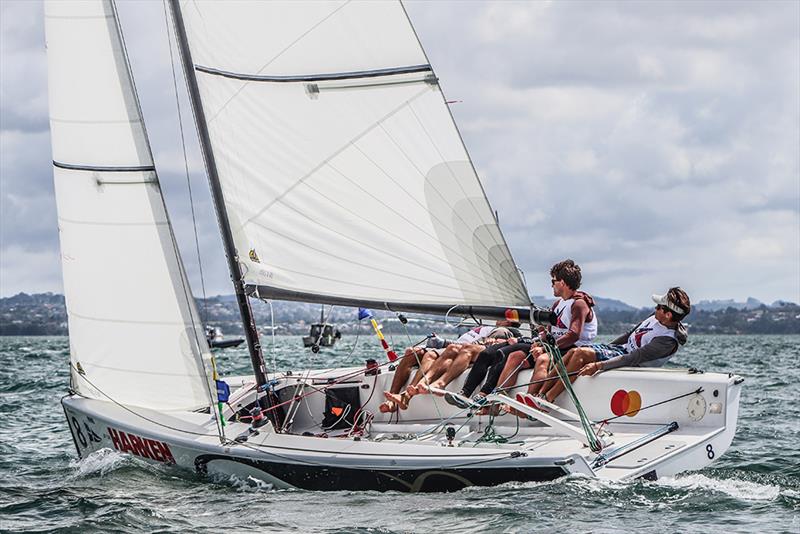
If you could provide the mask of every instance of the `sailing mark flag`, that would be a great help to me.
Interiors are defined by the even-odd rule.
[[[372,313],[369,309],[363,308],[359,308],[358,316],[358,320],[369,319],[372,326],[389,360],[394,361],[398,358],[397,354],[390,348],[381,331],[380,327],[374,318]]]

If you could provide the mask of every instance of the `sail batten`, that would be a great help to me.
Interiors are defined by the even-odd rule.
[[[425,72],[431,72],[430,64],[378,69],[367,71],[360,71],[298,75],[269,75],[251,74],[226,71],[202,65],[194,65],[197,71],[207,74],[248,81],[285,83],[300,82],[310,82],[369,78],[391,76],[402,74]]]
[[[136,166],[105,166],[81,164],[72,164],[53,160],[53,165],[56,167],[67,170],[98,172],[125,172],[123,173],[140,172],[155,171],[155,167],[152,165]]]
[[[306,295],[321,303],[325,298],[370,302],[415,302],[427,305],[528,306],[531,301],[454,123],[435,74],[400,3],[353,0],[337,6],[324,2],[228,2],[223,8],[212,3],[182,2],[182,11],[210,139],[243,280],[249,287],[268,287],[291,294]]]

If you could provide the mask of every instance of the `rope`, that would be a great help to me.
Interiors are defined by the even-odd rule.
[[[473,446],[474,448],[480,443],[507,443],[519,433],[520,426],[519,417],[515,418],[516,422],[516,428],[513,434],[509,436],[504,436],[497,433],[494,429],[494,422],[495,416],[490,413],[489,416],[489,421],[483,435],[476,440]]]
[[[569,374],[563,361],[559,348],[555,345],[540,341],[541,344],[550,356],[551,363],[554,363],[556,370],[570,398],[575,406],[580,419],[581,426],[587,438],[590,448],[594,452],[599,452],[602,448],[602,443],[597,436],[593,427],[593,422],[589,419],[572,387]]]

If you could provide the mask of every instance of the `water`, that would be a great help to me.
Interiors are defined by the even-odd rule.
[[[745,376],[738,432],[731,449],[710,468],[655,482],[610,483],[575,476],[546,483],[509,484],[493,488],[473,488],[450,494],[415,494],[356,492],[319,493],[296,490],[273,491],[258,480],[227,479],[210,481],[176,469],[149,465],[111,451],[101,451],[79,462],[58,402],[67,387],[68,338],[11,337],[0,340],[0,531],[217,532],[221,529],[320,532],[527,532],[547,529],[602,532],[642,530],[668,532],[800,532],[800,404],[798,400],[800,336],[697,336],[678,354],[677,363],[713,371],[733,371]],[[355,338],[346,338],[334,349],[325,349],[317,355],[299,350],[299,337],[279,338],[281,348],[275,356],[279,368],[323,367],[363,363],[364,357],[376,355],[374,340],[362,338],[354,349]],[[219,361],[228,374],[248,373],[249,362],[245,349],[223,351]]]

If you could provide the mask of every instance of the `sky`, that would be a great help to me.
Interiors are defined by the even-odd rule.
[[[569,256],[582,266],[584,290],[639,306],[649,305],[649,295],[679,284],[694,300],[757,298],[768,303],[778,299],[800,302],[800,1],[582,2],[406,2],[407,10],[440,81],[470,153],[518,266],[524,271],[531,295],[550,294],[549,266]],[[48,121],[47,74],[41,2],[0,0],[0,297],[25,292],[62,291]],[[119,1],[119,12],[160,178],[195,294],[228,294],[232,292],[193,128],[188,128],[187,150],[204,276],[200,281],[163,11],[160,1]]]

